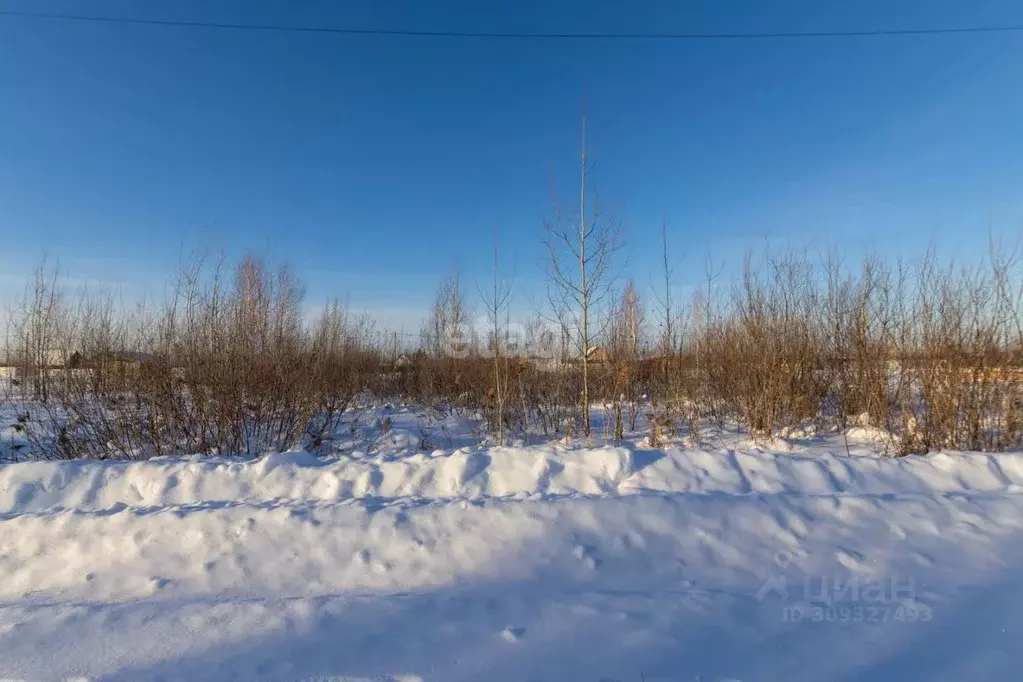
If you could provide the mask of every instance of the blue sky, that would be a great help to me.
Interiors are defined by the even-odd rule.
[[[550,186],[568,198],[576,192],[580,104],[586,102],[595,188],[605,209],[623,221],[629,272],[645,284],[658,255],[660,223],[666,220],[683,285],[701,280],[705,253],[737,264],[744,250],[764,242],[839,249],[852,258],[870,249],[889,254],[917,254],[933,242],[941,252],[969,255],[983,250],[988,230],[1016,238],[1023,218],[1023,34],[738,41],[533,41],[330,36],[45,21],[0,17],[0,289],[10,292],[45,250],[73,277],[111,282],[133,295],[158,289],[181,255],[199,246],[261,252],[297,268],[314,302],[336,293],[380,314],[383,324],[413,326],[441,277],[457,265],[469,280],[487,275],[495,229],[522,307],[540,285],[542,219],[552,214]],[[1013,2],[860,0],[853,3],[728,1],[646,2],[355,2],[71,0],[0,0],[3,9],[225,22],[464,31],[650,31],[737,32],[848,30],[1023,23],[1023,8]]]

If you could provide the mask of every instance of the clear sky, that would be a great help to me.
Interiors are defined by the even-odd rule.
[[[768,238],[777,243],[910,254],[933,244],[950,254],[982,250],[988,231],[1017,236],[1023,214],[1023,33],[746,41],[554,41],[317,35],[49,21],[0,17],[0,288],[10,289],[46,249],[73,276],[114,282],[132,291],[158,286],[182,253],[198,246],[258,251],[294,265],[308,285],[311,301],[336,293],[379,313],[384,323],[414,325],[440,278],[457,265],[469,279],[486,276],[495,229],[522,303],[538,287],[543,218],[551,214],[551,183],[568,199],[576,192],[580,104],[586,102],[595,185],[604,207],[623,221],[630,270],[641,284],[650,280],[664,218],[684,281],[700,281],[705,253],[735,261]],[[424,30],[558,32],[730,32],[813,31],[1023,24],[1023,7],[1011,0],[859,0],[855,2],[698,0],[680,2],[540,1],[491,2],[215,0],[0,0],[0,9],[202,21]]]

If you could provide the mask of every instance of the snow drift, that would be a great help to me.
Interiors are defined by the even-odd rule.
[[[24,463],[0,467],[0,515],[64,509],[91,511],[122,505],[144,508],[219,502],[235,504],[280,500],[327,502],[369,498],[433,500],[663,492],[746,494],[798,493],[815,495],[986,492],[1014,492],[1023,490],[1023,455],[954,454],[942,453],[893,459],[827,455],[801,456],[753,452],[684,450],[568,449],[546,445],[526,448],[442,451],[394,460],[387,457],[323,460],[304,452],[285,452],[249,460],[218,458],[157,459],[144,462],[101,461]]]
[[[248,460],[167,459],[140,463],[104,462],[31,463],[0,466],[0,676],[33,681],[83,677],[108,680],[707,680],[1012,680],[1023,658],[1015,644],[1023,601],[1023,459],[1013,455],[946,454],[901,460],[685,450],[567,449],[552,447],[443,451],[399,460],[384,457],[324,461],[299,452]]]

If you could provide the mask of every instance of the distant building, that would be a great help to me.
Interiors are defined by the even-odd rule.
[[[599,364],[603,364],[609,362],[609,353],[603,346],[595,345],[589,348],[587,354],[587,359],[588,363]],[[575,359],[575,362],[581,362],[581,356]]]
[[[55,371],[60,370],[67,366],[69,355],[67,351],[52,349],[30,354],[10,352],[0,357],[0,378],[15,379],[20,379],[43,375],[51,375]],[[25,360],[27,354],[30,359]]]

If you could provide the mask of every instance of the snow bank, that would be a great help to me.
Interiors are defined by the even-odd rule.
[[[654,454],[656,460],[652,466],[644,467],[621,485],[621,492],[644,490],[696,493],[832,495],[836,494],[879,495],[912,493],[1013,492],[1023,489],[1023,455],[967,453],[939,453],[901,458],[847,457],[827,453],[809,456],[755,452],[708,452],[696,450],[671,450],[665,458]],[[637,459],[643,459],[642,453],[637,453]]]
[[[248,461],[177,459],[135,463],[28,463],[0,468],[0,679],[53,680],[80,677],[108,680],[490,680],[807,681],[825,679],[1014,680],[1023,658],[1015,639],[1023,627],[1023,478],[1020,456],[951,454],[897,460],[757,453],[537,448],[444,451],[404,459],[322,461],[305,453],[283,453]]]
[[[383,458],[326,462],[303,452],[272,454],[256,460],[206,460],[191,458],[128,462],[37,462],[0,466],[0,515],[57,509],[98,510],[121,504],[139,508],[229,501],[233,503],[279,499],[331,501],[372,498],[480,498],[538,494],[598,494],[616,489],[632,472],[632,453],[625,449],[566,450],[547,446],[524,449],[498,448],[476,451],[439,451],[429,456],[421,454],[393,461]]]
[[[622,448],[575,450],[551,447],[443,451],[391,461],[386,458],[326,461],[303,452],[272,454],[252,461],[192,458],[157,460],[146,462],[39,462],[0,466],[0,514],[16,514],[54,509],[101,510],[117,505],[146,508],[224,502],[235,504],[270,500],[333,501],[374,498],[463,499],[571,495],[630,494],[640,492],[679,492],[703,494],[871,494],[1001,492],[1023,490],[1023,455],[946,454],[890,459],[822,455],[813,457],[737,452],[709,452],[696,450],[634,451]]]

